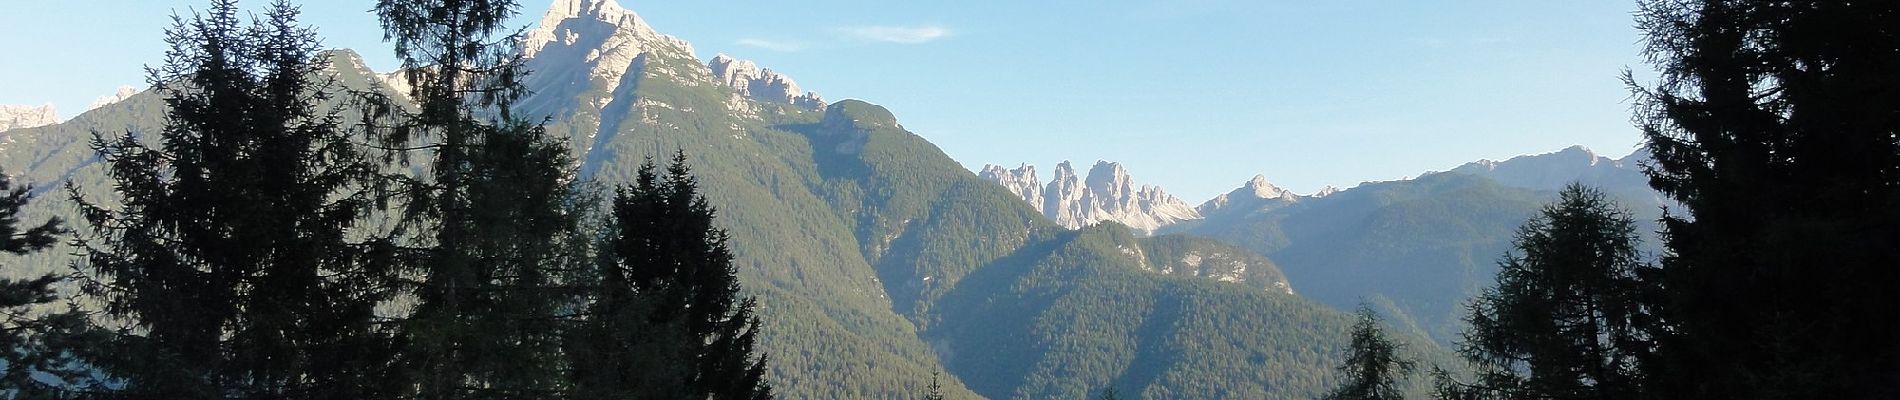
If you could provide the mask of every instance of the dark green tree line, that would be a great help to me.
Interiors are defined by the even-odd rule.
[[[1672,333],[1657,339],[1664,365],[1653,372],[1659,398],[1900,398],[1900,327],[1892,310],[1900,295],[1900,206],[1900,76],[1893,73],[1900,64],[1900,3],[1884,1],[1645,1],[1639,2],[1638,25],[1646,35],[1645,54],[1661,74],[1650,86],[1628,79],[1638,98],[1637,118],[1656,160],[1648,169],[1655,187],[1687,208],[1664,219],[1664,240],[1669,251],[1662,260],[1668,297],[1657,304]]]
[[[1560,199],[1546,207],[1520,229],[1514,242],[1515,250],[1501,261],[1496,286],[1484,289],[1468,306],[1467,329],[1459,350],[1476,375],[1470,382],[1459,382],[1440,372],[1436,384],[1440,399],[1631,399],[1643,394],[1644,372],[1652,352],[1655,324],[1644,305],[1646,283],[1638,275],[1649,268],[1639,259],[1633,218],[1600,191],[1573,183],[1560,192]]]
[[[205,14],[178,19],[165,38],[170,45],[165,64],[151,70],[151,84],[166,98],[166,123],[151,146],[137,132],[93,140],[114,183],[115,199],[89,199],[70,189],[90,230],[79,240],[90,280],[81,285],[104,304],[104,311],[118,326],[109,346],[93,350],[91,364],[119,384],[109,396],[140,398],[360,398],[388,395],[391,388],[378,383],[390,360],[389,330],[376,322],[374,307],[390,297],[393,272],[387,241],[358,228],[373,203],[364,187],[379,170],[357,147],[357,137],[339,126],[338,109],[322,105],[338,93],[321,75],[314,32],[296,23],[297,8],[281,0],[248,27],[240,21],[235,0],[214,1]]]

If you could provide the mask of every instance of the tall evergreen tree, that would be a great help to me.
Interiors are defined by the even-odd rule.
[[[388,40],[393,41],[416,103],[413,112],[401,107],[382,107],[378,111],[393,113],[378,119],[402,151],[428,151],[433,157],[427,177],[412,187],[407,222],[418,228],[420,256],[414,266],[416,307],[405,323],[405,364],[420,398],[542,398],[564,393],[562,335],[570,292],[560,288],[566,255],[557,238],[574,233],[577,219],[570,158],[563,143],[551,139],[539,125],[514,117],[510,107],[525,91],[519,80],[525,72],[512,45],[516,38],[503,25],[516,11],[516,2],[503,0],[380,0],[376,7]]]
[[[942,391],[942,387],[939,381],[941,372],[933,372],[931,380],[923,400],[944,400],[945,397]]]
[[[642,166],[633,185],[622,189],[612,203],[615,225],[607,244],[610,253],[603,262],[601,284],[589,309],[594,319],[576,334],[576,342],[587,348],[575,350],[576,384],[581,393],[599,397],[727,399],[771,399],[773,389],[764,379],[766,356],[753,357],[759,326],[754,299],[738,299],[739,286],[726,232],[713,226],[714,210],[699,193],[681,152],[661,177],[650,160]]]
[[[1900,324],[1893,311],[1900,294],[1900,202],[1900,74],[1900,3],[1885,1],[1836,1],[1644,0],[1637,21],[1647,38],[1646,54],[1661,76],[1653,86],[1630,82],[1638,97],[1637,118],[1656,160],[1649,171],[1652,185],[1688,209],[1664,219],[1666,302],[1658,302],[1674,334],[1659,340],[1667,365],[1657,382],[1664,398],[1900,398]]]
[[[338,127],[338,108],[324,105],[337,91],[322,74],[314,31],[296,24],[297,7],[278,0],[262,19],[243,27],[235,0],[214,1],[206,14],[177,19],[166,38],[171,46],[164,65],[152,70],[150,80],[167,105],[166,123],[152,147],[137,134],[93,140],[115,185],[117,199],[89,199],[70,189],[91,232],[81,239],[85,268],[99,279],[85,286],[102,299],[106,313],[127,324],[95,365],[122,384],[120,396],[139,398],[360,398],[387,394],[376,378],[388,363],[390,337],[375,320],[374,307],[389,298],[393,272],[383,256],[387,244],[359,228],[371,205],[364,187],[379,168],[359,151],[357,136]]]
[[[1341,384],[1323,398],[1330,400],[1395,400],[1404,398],[1402,391],[1398,386],[1399,381],[1412,372],[1416,363],[1397,354],[1401,346],[1389,338],[1381,327],[1380,318],[1370,307],[1362,304],[1355,313],[1357,319],[1352,329],[1351,339],[1345,363],[1339,369],[1344,378]]]
[[[1561,399],[1632,399],[1641,394],[1643,365],[1651,351],[1651,321],[1641,303],[1643,282],[1636,275],[1645,267],[1639,258],[1633,219],[1600,191],[1573,183],[1560,192],[1560,198],[1521,228],[1514,243],[1516,251],[1501,260],[1496,286],[1484,290],[1469,306],[1468,329],[1459,350],[1477,375],[1473,383],[1460,383],[1441,378],[1437,381],[1442,398]]]

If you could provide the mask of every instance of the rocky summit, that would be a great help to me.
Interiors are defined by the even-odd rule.
[[[50,104],[39,106],[13,105],[0,105],[0,132],[17,129],[49,125],[59,122],[55,107]]]
[[[1111,221],[1126,225],[1142,235],[1151,234],[1160,227],[1179,222],[1201,218],[1200,214],[1185,202],[1154,185],[1137,185],[1124,166],[1116,162],[1099,161],[1089,170],[1086,177],[1078,175],[1070,162],[1064,161],[1056,166],[1054,178],[1045,185],[1039,181],[1033,166],[1025,164],[1015,169],[1008,169],[994,165],[986,165],[979,173],[980,177],[1000,184],[1061,226],[1074,229],[1100,222]]]

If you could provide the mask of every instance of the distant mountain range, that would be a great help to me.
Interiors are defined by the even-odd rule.
[[[518,103],[517,114],[548,117],[547,131],[567,137],[583,177],[605,187],[630,181],[641,161],[683,150],[732,242],[745,291],[759,297],[772,382],[786,398],[913,398],[921,395],[937,370],[951,398],[1084,398],[1110,387],[1140,398],[1313,398],[1332,386],[1351,316],[1325,304],[1325,280],[1310,288],[1285,260],[1304,260],[1257,241],[1151,234],[1220,220],[1248,226],[1259,216],[1333,201],[1357,189],[1280,204],[1265,180],[1198,209],[1153,187],[1139,187],[1118,164],[1098,162],[1084,178],[1065,163],[1046,186],[1030,170],[993,172],[1030,185],[1000,186],[973,173],[901,124],[889,110],[860,100],[826,101],[785,75],[732,56],[698,57],[689,42],[657,32],[636,14],[609,0],[558,0],[522,39],[532,94]],[[71,205],[50,189],[70,183],[84,195],[109,199],[111,186],[86,141],[96,132],[152,139],[163,123],[163,103],[155,93],[136,93],[62,123],[5,131],[0,167],[48,195],[29,205],[26,218],[71,214]],[[369,71],[352,50],[326,52],[324,73],[351,90],[380,91],[400,97],[403,83],[390,72]],[[33,254],[4,273],[18,276],[65,267],[70,250]],[[1447,352],[1422,336],[1400,335],[1414,356],[1433,364],[1450,364]],[[1417,395],[1426,390],[1420,379],[1407,387]]]
[[[1133,226],[1139,234],[1182,234],[1217,239],[1266,256],[1285,273],[1302,295],[1348,310],[1364,301],[1420,332],[1447,344],[1457,339],[1464,299],[1492,282],[1496,261],[1508,251],[1515,230],[1562,187],[1574,181],[1599,188],[1615,197],[1636,216],[1650,254],[1658,252],[1654,222],[1662,207],[1671,204],[1649,187],[1640,165],[1649,158],[1642,150],[1618,159],[1607,158],[1579,145],[1550,153],[1513,157],[1504,161],[1478,160],[1441,172],[1425,172],[1415,179],[1365,183],[1345,191],[1328,187],[1312,195],[1301,196],[1279,188],[1258,174],[1234,190],[1204,202],[1190,214],[1148,214],[1142,212],[1160,208],[1123,208],[1132,212],[1087,214],[1090,218],[1063,225],[1072,228],[1107,221]],[[1035,187],[1033,169],[1027,166],[1011,170],[988,165],[979,174],[1022,196]],[[1132,185],[1099,187],[1086,185],[1078,198],[1092,200]],[[1061,196],[1052,196],[1044,189],[1045,215]],[[1163,193],[1157,186],[1143,185],[1142,192]],[[1128,176],[1117,166],[1113,176]],[[1097,207],[1084,200],[1082,207]]]

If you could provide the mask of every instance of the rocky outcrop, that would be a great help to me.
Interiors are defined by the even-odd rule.
[[[1073,229],[1104,221],[1113,221],[1127,226],[1140,234],[1147,235],[1166,225],[1200,218],[1199,214],[1185,202],[1152,185],[1136,185],[1127,170],[1118,163],[1100,161],[1091,168],[1086,177],[1077,174],[1071,163],[1065,161],[1056,166],[1053,179],[1044,186],[1038,181],[1033,166],[1024,165],[1014,170],[988,164],[979,172],[979,176],[1000,184],[1058,224]]]
[[[777,112],[822,112],[826,105],[816,94],[802,91],[790,77],[723,54],[709,61],[698,59],[690,42],[658,32],[637,14],[612,0],[556,0],[535,28],[522,35],[521,46],[525,67],[531,72],[522,83],[537,90],[517,102],[517,110],[526,114],[557,116],[556,124],[579,128],[564,133],[583,166],[605,158],[601,145],[609,143],[629,124],[666,124],[662,114],[713,112],[754,119]],[[731,93],[722,110],[707,110],[676,102],[676,95],[655,95],[654,89],[672,94],[703,87]],[[743,135],[740,124],[728,124],[732,136]],[[657,129],[682,129],[672,124]]]
[[[54,124],[59,122],[56,109],[51,103],[40,106],[12,105],[0,105],[0,132],[16,129],[29,128]]]
[[[769,69],[762,69],[750,60],[737,59],[724,54],[718,54],[708,63],[715,81],[734,90],[736,95],[753,100],[766,102],[787,103],[813,110],[825,108],[823,100],[814,92],[801,92],[797,84],[788,76]]]
[[[1007,169],[997,165],[987,165],[978,173],[979,177],[996,182],[1015,195],[1039,209],[1043,201],[1043,185],[1037,177],[1034,165],[1022,164],[1016,169]]]
[[[123,101],[139,92],[135,87],[128,85],[121,85],[114,94],[97,98],[87,106],[86,111],[90,111],[103,106]]]

